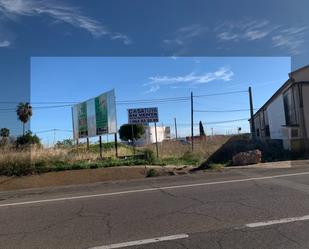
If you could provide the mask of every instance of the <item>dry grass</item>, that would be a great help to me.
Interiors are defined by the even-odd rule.
[[[194,144],[194,154],[204,159],[206,159],[222,146],[230,137],[226,136],[217,136],[212,138],[208,138],[205,140],[199,141],[195,141]],[[159,152],[160,158],[172,158],[170,157],[178,158],[182,157],[187,152],[191,151],[191,144],[184,144],[183,142],[172,140],[168,141],[164,141],[163,143],[159,144]],[[154,144],[148,146],[148,149],[149,148],[155,152],[156,148]]]
[[[62,149],[32,147],[24,150],[18,150],[6,148],[0,150],[0,167],[10,164],[19,164],[27,162],[31,162],[32,164],[45,163],[63,162],[67,162],[68,164],[78,162],[93,162],[98,160],[100,156],[98,152],[88,151],[82,147],[78,150],[67,149],[61,148]],[[121,146],[118,150],[119,155],[123,156],[131,154],[131,150]],[[111,158],[115,157],[115,149],[103,151],[103,156]]]

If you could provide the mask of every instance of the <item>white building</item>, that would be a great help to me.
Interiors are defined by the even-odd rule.
[[[134,143],[138,146],[143,146],[149,144],[155,143],[156,142],[155,133],[155,127],[153,126],[145,126],[145,133],[142,138],[139,139]],[[170,131],[170,127],[168,126],[157,126],[157,141],[160,142],[161,142],[166,139],[170,139],[171,138]]]
[[[309,137],[308,139],[309,131],[309,65],[294,71],[289,74],[289,78],[259,110],[254,114],[254,129],[252,129],[253,134],[258,140],[266,141],[270,139],[283,141],[282,142],[285,149],[297,151],[304,150],[309,151]]]

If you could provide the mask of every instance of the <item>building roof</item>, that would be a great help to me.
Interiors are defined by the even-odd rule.
[[[299,72],[300,71],[307,69],[309,69],[309,65],[305,65],[307,66],[304,66],[293,71],[289,73],[289,77],[291,78],[294,74]]]

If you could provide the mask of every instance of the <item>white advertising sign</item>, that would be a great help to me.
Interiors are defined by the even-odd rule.
[[[128,123],[131,124],[145,124],[150,123],[159,122],[158,109],[157,107],[154,107],[150,108],[142,108],[128,109]]]
[[[104,134],[110,134],[117,133],[116,111],[115,94],[114,90],[107,92],[102,94],[95,98],[90,99],[81,103],[74,105],[72,109],[73,131],[74,139],[92,137]]]

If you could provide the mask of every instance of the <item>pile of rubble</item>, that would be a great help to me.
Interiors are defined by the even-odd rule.
[[[242,152],[241,152],[233,156],[233,165],[238,166],[253,164],[256,164],[261,162],[262,156],[262,152],[259,150],[250,150],[252,151]]]

